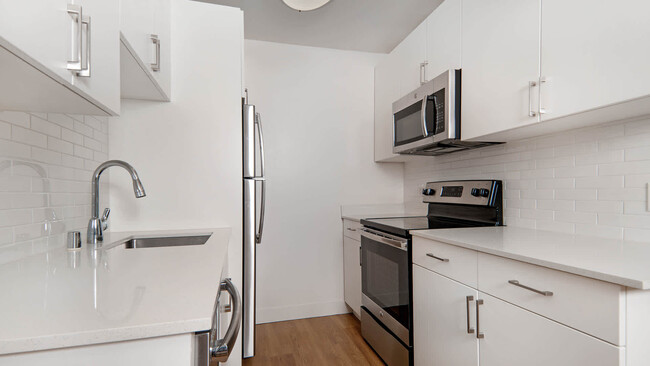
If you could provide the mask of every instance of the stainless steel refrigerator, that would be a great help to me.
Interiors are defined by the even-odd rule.
[[[247,103],[247,99],[243,101],[243,194],[243,285],[242,348],[243,358],[253,357],[255,353],[256,292],[256,245],[261,243],[265,211],[265,199],[266,183],[264,175],[264,150],[263,137],[260,114],[255,112],[255,106]]]

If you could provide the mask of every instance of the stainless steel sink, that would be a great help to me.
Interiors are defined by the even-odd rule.
[[[182,236],[160,237],[136,237],[124,242],[125,249],[151,248],[179,246],[186,246],[201,245],[205,244],[211,235],[192,235]]]

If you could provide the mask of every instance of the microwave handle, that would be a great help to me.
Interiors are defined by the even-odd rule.
[[[421,117],[422,129],[423,137],[427,137],[428,135],[427,123],[426,118],[426,108],[428,97],[428,95],[425,95],[422,101],[421,112]]]

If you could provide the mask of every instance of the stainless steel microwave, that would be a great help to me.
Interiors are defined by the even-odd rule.
[[[489,145],[493,143],[461,141],[460,119],[461,87],[461,70],[449,70],[444,73],[425,83],[417,89],[393,103],[393,153],[420,155],[437,155]]]

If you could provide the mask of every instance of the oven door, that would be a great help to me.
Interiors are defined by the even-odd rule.
[[[410,324],[410,299],[408,247],[408,239],[395,236],[370,229],[364,228],[361,233],[362,290],[362,305],[389,329],[406,345],[410,346],[409,334]]]

